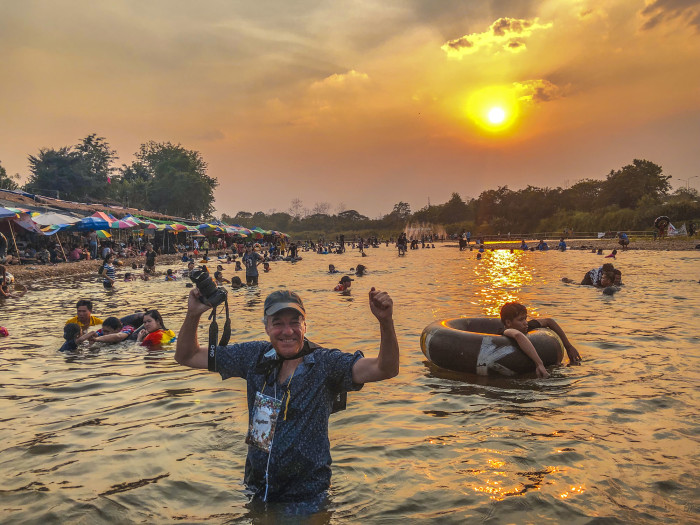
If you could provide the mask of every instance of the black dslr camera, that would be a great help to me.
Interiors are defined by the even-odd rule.
[[[204,303],[209,305],[214,308],[223,302],[227,296],[227,290],[222,287],[217,287],[216,285],[207,271],[202,269],[196,269],[191,271],[190,276],[191,279],[198,289],[200,293],[200,300]]]

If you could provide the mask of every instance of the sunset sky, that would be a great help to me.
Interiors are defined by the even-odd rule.
[[[584,178],[600,178],[640,157],[661,165],[676,187],[700,183],[700,113],[700,8],[698,0],[518,1],[390,0],[323,1],[208,0],[184,1],[0,0],[0,161],[9,174],[28,176],[27,157],[43,148],[73,145],[92,132],[105,137],[120,156],[119,163],[130,163],[141,142],[170,141],[200,152],[220,184],[216,194],[216,213],[287,211],[296,197],[311,211],[317,203],[328,202],[332,213],[351,208],[373,218],[390,212],[396,202],[407,201],[413,210],[447,201],[453,191],[466,199],[502,185],[564,187]]]

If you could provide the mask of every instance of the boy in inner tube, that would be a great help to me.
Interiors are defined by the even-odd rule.
[[[545,368],[542,361],[531,342],[526,336],[527,332],[540,328],[549,328],[559,336],[567,352],[570,364],[580,363],[581,359],[580,354],[570,342],[561,327],[552,318],[544,318],[527,320],[527,310],[525,306],[516,302],[504,303],[499,313],[504,326],[503,336],[514,338],[520,348],[536,365],[536,373],[538,377],[546,378],[550,376]]]

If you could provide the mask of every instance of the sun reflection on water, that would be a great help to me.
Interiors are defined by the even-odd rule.
[[[507,250],[486,251],[481,261],[473,266],[474,276],[474,281],[478,286],[477,304],[481,305],[486,316],[498,316],[502,305],[507,302],[521,302],[521,288],[533,281],[532,267],[527,264],[524,257],[524,252],[518,251],[511,252]]]

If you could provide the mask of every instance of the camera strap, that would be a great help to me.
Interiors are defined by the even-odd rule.
[[[216,320],[216,307],[212,307],[212,312],[209,317],[212,321],[209,328],[208,349],[208,370],[214,372],[216,371],[216,352],[218,332],[218,324]],[[222,336],[217,346],[226,346],[230,340],[231,332],[231,322],[228,302],[227,297],[224,301],[226,318],[223,329]]]

